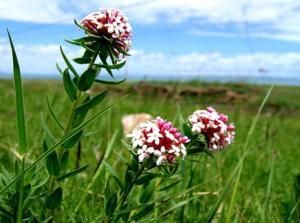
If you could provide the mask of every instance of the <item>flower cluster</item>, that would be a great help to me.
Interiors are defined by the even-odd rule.
[[[177,129],[173,127],[171,123],[158,117],[154,120],[142,123],[135,128],[131,134],[127,135],[128,137],[132,138],[132,142],[133,148],[138,156],[139,162],[142,162],[146,159],[150,158],[154,158],[158,167],[162,162],[170,163],[175,163],[177,158],[180,157],[184,158],[186,154],[186,150],[185,143],[189,142],[188,138],[179,133]]]
[[[205,136],[209,150],[214,151],[224,149],[227,145],[232,143],[234,138],[235,134],[234,130],[235,128],[233,124],[228,124],[228,118],[226,115],[219,113],[211,107],[209,107],[205,110],[198,110],[193,113],[188,119],[189,123],[190,123],[192,128],[192,132],[202,134]]]
[[[81,25],[87,29],[92,33],[99,36],[104,36],[108,38],[113,40],[114,47],[121,49],[127,53],[131,45],[132,28],[128,21],[127,17],[119,10],[115,9],[100,9],[100,10],[89,14],[81,21]]]

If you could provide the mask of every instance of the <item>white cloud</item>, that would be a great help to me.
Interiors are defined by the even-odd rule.
[[[195,76],[203,74],[204,75],[232,75],[241,76],[245,75],[260,76],[294,77],[300,69],[300,53],[291,52],[287,53],[266,53],[244,54],[239,54],[232,56],[227,56],[217,52],[213,53],[192,53],[180,55],[167,55],[160,53],[146,53],[142,51],[138,51],[129,59],[128,68],[129,73],[139,73],[143,70],[143,74],[151,76],[152,75],[162,75],[166,76],[171,75],[178,75],[179,78],[188,75]]]
[[[154,77],[160,75],[167,78],[174,75],[180,78],[193,75],[231,75],[242,76],[240,75],[275,76],[280,77],[282,76],[291,77],[295,76],[300,69],[300,53],[291,52],[283,53],[268,53],[240,54],[228,56],[218,52],[210,53],[192,53],[176,55],[159,53],[148,53],[141,50],[132,50],[132,56],[128,58],[128,62],[126,67],[120,71],[120,74],[139,75],[146,75]],[[16,49],[20,62],[22,72],[25,74],[33,74],[38,75],[57,74],[55,66],[55,62],[59,62],[63,64],[59,51],[59,46],[54,44],[44,45],[21,45],[17,44]],[[0,44],[0,59],[1,63],[0,72],[11,73],[12,67],[11,54],[9,46],[7,42],[4,44]],[[82,53],[76,48],[63,47],[71,59],[78,56]],[[263,69],[265,72],[258,72]]]
[[[161,20],[175,23],[179,23],[188,20],[193,20],[193,26],[198,23],[201,24],[213,24],[222,26],[228,24],[241,24],[240,28],[244,29],[243,25],[246,21],[251,27],[251,24],[266,24],[261,28],[253,28],[248,31],[254,36],[268,38],[273,38],[296,41],[300,41],[300,27],[296,25],[300,23],[300,15],[299,11],[300,5],[300,0],[254,0],[250,1],[246,0],[209,0],[172,0],[125,0],[121,2],[116,0],[105,0],[100,3],[98,0],[83,1],[73,0],[68,1],[60,0],[30,0],[26,1],[20,0],[1,1],[0,11],[1,9],[0,19],[7,19],[21,21],[28,21],[40,23],[72,23],[74,17],[79,19],[89,12],[95,10],[100,7],[120,7],[124,9],[132,21],[146,24],[160,22]],[[193,28],[192,26],[186,29]]]
[[[198,24],[213,24],[221,27],[227,24],[234,24],[243,31],[245,23],[255,27],[248,30],[251,35],[259,37],[280,39],[296,41],[300,41],[300,27],[296,25],[300,23],[300,0],[250,0],[209,0],[172,0],[125,0],[121,2],[116,0],[104,0],[100,2],[97,0],[81,1],[75,0],[66,1],[62,0],[30,0],[26,1],[20,0],[1,1],[0,11],[1,9],[0,19],[8,19],[20,21],[28,21],[42,23],[72,23],[74,17],[79,19],[89,12],[95,10],[100,7],[121,7],[128,15],[132,21],[145,24],[166,21],[173,23],[179,23],[185,21],[194,21],[189,27],[184,27],[187,29],[192,29]],[[255,25],[264,25],[260,27],[253,26]]]
[[[15,47],[16,51],[19,61],[22,73],[27,74],[45,75],[49,74],[53,74],[57,73],[55,63],[58,62],[62,64],[62,61],[59,49],[59,45],[53,44],[44,45],[42,44],[30,45],[16,44]],[[12,63],[11,50],[9,45],[7,41],[0,39],[0,62],[1,60],[0,70],[1,74],[6,73],[4,74],[12,73]],[[80,53],[78,49],[69,48],[64,46],[65,51],[71,58]]]

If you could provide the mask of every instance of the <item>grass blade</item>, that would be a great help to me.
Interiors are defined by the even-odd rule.
[[[10,34],[7,30],[12,53],[13,61],[13,69],[14,81],[16,97],[16,104],[17,124],[18,140],[20,153],[22,154],[27,152],[27,141],[26,134],[25,119],[24,110],[23,93],[21,77],[21,73],[19,64],[12,39]]]
[[[115,103],[114,103],[107,107],[103,110],[99,112],[93,116],[88,120],[79,126],[73,129],[67,134],[58,142],[54,145],[48,150],[39,157],[30,165],[24,170],[24,173],[17,176],[8,183],[5,187],[0,190],[0,195],[4,193],[8,188],[19,180],[22,176],[33,169],[40,161],[47,157],[54,151],[59,147],[69,140],[69,139],[73,137],[85,127],[92,123],[92,122],[98,118],[109,109],[117,103],[116,101]],[[124,98],[123,96],[122,100]]]
[[[273,87],[274,86],[271,86],[266,95],[258,110],[257,114],[253,120],[247,135],[246,141],[244,145],[244,153],[240,159],[240,160],[236,167],[233,171],[229,178],[229,179],[216,203],[210,211],[209,211],[206,222],[211,223],[219,207],[226,195],[229,190],[232,183],[234,179],[235,174],[239,173],[238,174],[237,179],[235,184],[231,200],[226,220],[229,221],[231,217],[234,203],[237,195],[237,190],[239,182],[241,172],[243,165],[243,163],[245,159],[249,153],[249,146],[248,148],[249,141],[255,129],[258,120],[263,108],[267,101],[272,91]]]

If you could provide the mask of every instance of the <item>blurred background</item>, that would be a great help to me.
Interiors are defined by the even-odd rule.
[[[126,77],[130,80],[195,80],[231,82],[272,83],[294,85],[299,85],[300,57],[300,2],[296,0],[238,0],[234,1],[226,0],[176,0],[172,1],[164,0],[126,0],[122,1],[112,0],[67,1],[59,0],[12,0],[8,1],[0,0],[0,78],[10,77],[12,68],[10,50],[7,40],[6,28],[8,28],[13,36],[24,77],[32,79],[55,79],[59,77],[55,67],[55,62],[62,62],[59,53],[59,44],[63,46],[70,57],[79,55],[78,48],[69,46],[63,40],[81,37],[82,33],[73,23],[74,19],[80,20],[89,13],[103,7],[110,7],[122,9],[130,19],[134,31],[132,53],[125,68],[120,71],[118,77]]]

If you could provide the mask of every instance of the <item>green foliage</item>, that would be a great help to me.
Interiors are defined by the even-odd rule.
[[[18,137],[19,147],[20,153],[25,153],[27,150],[27,141],[26,134],[25,117],[24,110],[23,93],[21,77],[21,73],[19,64],[12,39],[9,32],[8,31],[8,35],[12,52],[13,62],[13,69],[14,79],[15,91],[16,107],[17,127]]]
[[[59,163],[56,151],[54,151],[47,157],[46,158],[46,166],[48,171],[50,175],[54,176],[58,176],[60,172],[60,163]]]
[[[45,204],[47,208],[53,210],[59,208],[62,202],[63,192],[62,188],[58,187],[60,188],[57,188],[49,194],[47,198],[46,199]]]
[[[76,88],[73,83],[71,79],[71,78],[68,68],[63,72],[63,81],[66,93],[67,93],[71,101],[77,100],[76,99],[77,95],[76,94]]]
[[[89,110],[96,106],[103,101],[103,100],[106,96],[107,95],[107,91],[104,91],[99,94],[95,96],[89,100],[84,102],[84,103],[77,107],[75,112],[78,113],[84,112]]]

